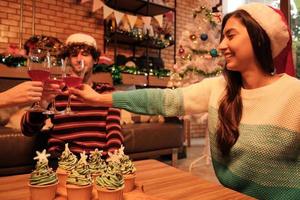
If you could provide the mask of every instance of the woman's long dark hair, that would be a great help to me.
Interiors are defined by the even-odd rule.
[[[240,92],[241,92],[242,83],[243,85],[242,78],[240,72],[234,71],[230,71],[225,67],[223,74],[227,82],[226,87],[226,92],[222,99],[221,99],[218,111],[218,115],[219,123],[217,129],[217,143],[219,148],[223,155],[228,155],[230,152],[230,150],[236,142],[239,136],[239,126],[242,116],[243,105]],[[245,25],[251,41],[255,56],[261,68],[265,73],[270,74],[274,72],[274,66],[272,56],[271,45],[270,40],[267,34],[261,27],[246,11],[242,10],[238,10],[228,14],[223,18],[222,27],[222,34],[224,28],[229,18],[234,17],[240,20],[241,23]],[[223,33],[222,35],[221,42],[224,37]]]

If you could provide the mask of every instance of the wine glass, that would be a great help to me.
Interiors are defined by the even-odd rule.
[[[68,88],[72,87],[76,87],[80,86],[83,80],[85,72],[85,69],[84,60],[80,60],[78,63],[73,66],[73,65],[70,60],[71,59],[66,58],[65,63],[66,63],[65,72],[65,76],[63,79],[65,83]],[[71,98],[69,93],[68,100],[66,110],[65,109],[64,114],[74,114],[74,113],[71,109]]]
[[[62,85],[64,81],[63,79],[65,76],[65,64],[64,59],[60,59],[56,57],[50,57],[49,61],[51,66],[50,71],[50,75],[48,79],[46,81],[46,85],[51,84],[55,84]],[[51,105],[49,109],[43,112],[43,114],[50,115],[60,114],[64,111],[58,111],[56,108],[56,102],[54,97],[51,102]]]
[[[51,66],[49,60],[49,56],[50,56],[49,52],[46,52],[39,49],[32,49],[29,53],[28,59],[27,60],[28,74],[30,77],[32,81],[40,81],[44,83],[49,77],[50,75],[50,68]],[[40,102],[35,102],[33,107],[29,109],[29,111],[34,112],[43,112],[45,109],[40,106]]]

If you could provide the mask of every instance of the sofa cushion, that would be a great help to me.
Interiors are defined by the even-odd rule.
[[[121,125],[127,124],[140,123],[157,123],[155,122],[163,123],[165,120],[163,116],[159,115],[149,116],[151,115],[144,115],[132,113],[123,109],[121,109],[121,119],[120,121]]]
[[[33,157],[35,157],[35,151],[40,150],[45,147],[45,138],[42,138],[42,134],[39,134],[39,137],[35,136],[31,137],[26,137],[18,130],[4,127],[0,127],[0,144],[1,148],[0,155],[1,160],[0,165],[0,176],[6,175],[17,174],[28,173],[32,170],[34,166],[34,162]]]
[[[148,151],[152,151],[171,148],[177,148],[182,147],[183,143],[183,125],[179,123],[137,123],[135,124],[129,124],[123,125],[123,131],[125,147],[125,153],[129,154],[131,153],[135,153]]]

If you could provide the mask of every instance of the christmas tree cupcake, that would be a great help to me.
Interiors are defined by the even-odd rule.
[[[119,158],[120,168],[121,171],[123,175],[125,184],[124,191],[125,192],[129,192],[133,190],[135,186],[135,182],[136,174],[135,175],[136,169],[132,161],[130,160],[128,155],[125,155],[124,151],[124,147],[123,144],[117,152],[118,155],[115,157]]]
[[[91,151],[89,157],[88,162],[91,173],[94,178],[97,176],[101,175],[106,168],[106,161],[101,158],[102,154],[103,151],[99,151],[97,148],[93,151]]]
[[[103,151],[99,151],[97,148],[93,151],[91,151],[89,157],[88,162],[89,166],[92,176],[92,177],[95,183],[95,181],[96,177],[101,175],[106,169],[106,161],[101,158],[102,154]],[[98,199],[98,194],[96,188],[97,187],[93,187],[93,191],[92,192],[94,198],[95,196],[95,199]]]
[[[29,179],[29,185],[31,196],[31,200],[53,200],[55,197],[55,193],[57,188],[58,180],[58,179],[55,172],[48,166],[48,161],[47,157],[51,156],[49,155],[51,154],[46,154],[46,149],[41,152],[37,151],[37,156],[33,158],[35,159],[33,160],[38,160],[35,169],[31,174],[30,178]]]
[[[68,146],[68,142],[67,144],[66,142],[64,151],[62,153],[61,157],[59,158],[58,165],[56,172],[58,176],[59,182],[59,186],[58,193],[65,196],[66,194],[66,181],[68,174],[69,173],[70,173],[75,166],[77,162],[77,158],[70,150]]]
[[[97,177],[95,182],[98,193],[99,200],[121,200],[123,199],[123,195],[124,181],[123,176],[120,170],[120,166],[119,163],[115,162],[109,162],[107,166],[106,171],[99,176]]]
[[[92,179],[91,174],[88,163],[87,162],[87,157],[84,152],[80,154],[81,157],[75,167],[68,176],[66,183],[67,192],[67,196],[68,200],[90,200],[92,195]]]

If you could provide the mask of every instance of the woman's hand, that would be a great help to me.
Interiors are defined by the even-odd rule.
[[[106,106],[110,107],[112,103],[112,97],[111,93],[105,94],[100,94],[93,89],[88,85],[86,84],[84,84],[77,88],[69,88],[69,91],[71,95],[71,98],[74,99],[81,101],[91,106]]]
[[[83,84],[79,87],[75,88],[68,88],[70,95],[71,93],[71,98],[74,99],[81,101],[92,106],[96,106],[100,103],[96,101],[99,97],[99,93],[98,93],[94,90],[88,85],[87,84]]]

